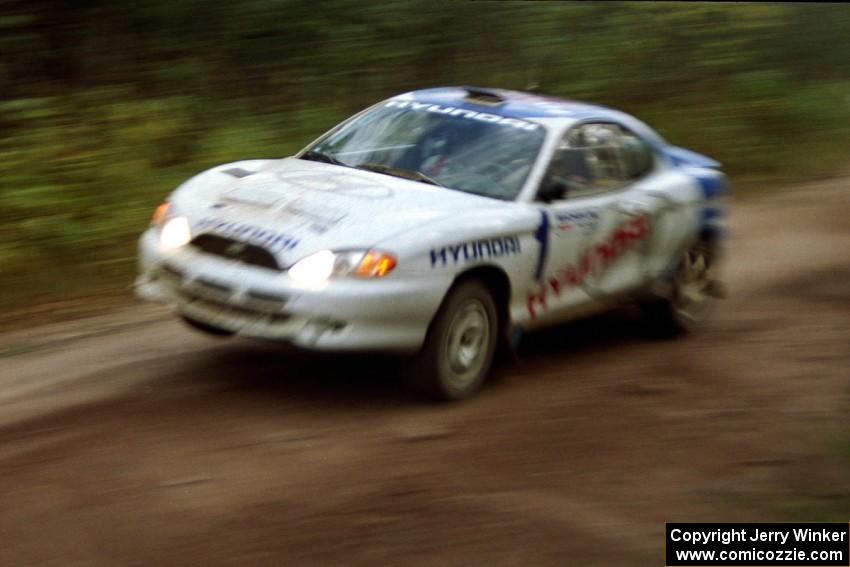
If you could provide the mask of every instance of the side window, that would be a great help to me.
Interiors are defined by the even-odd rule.
[[[631,132],[624,130],[621,136],[623,144],[623,157],[626,180],[636,180],[641,178],[650,173],[655,168],[655,157],[653,152],[646,142],[639,138]]]
[[[591,183],[593,192],[601,192],[617,188],[623,184],[624,176],[621,160],[620,132],[616,125],[608,124],[587,124],[575,129],[574,143],[583,153],[587,164],[591,172]]]
[[[569,130],[556,149],[540,188],[538,199],[546,201],[593,195],[616,189],[649,173],[654,166],[654,159],[651,149],[638,137],[615,124],[607,123],[587,123]]]

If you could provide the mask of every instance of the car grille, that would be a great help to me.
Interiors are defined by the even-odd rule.
[[[227,302],[233,294],[233,290],[228,286],[203,278],[198,278],[188,284],[183,291],[208,299],[223,302]]]
[[[183,301],[190,302],[198,302],[208,307],[214,307],[225,308],[243,315],[258,315],[272,316],[274,320],[286,320],[289,316],[284,311],[289,298],[288,294],[254,289],[249,289],[239,296],[238,300],[234,301],[235,289],[225,283],[202,277],[186,280],[182,271],[165,262],[160,268],[157,275],[159,279],[170,288],[171,292],[180,296]]]
[[[241,262],[245,264],[281,271],[280,267],[275,257],[267,250],[259,246],[216,235],[202,234],[193,239],[191,244],[204,253],[218,256]]]
[[[271,313],[246,307],[202,297],[189,293],[181,292],[180,296],[186,304],[197,306],[203,309],[226,313],[233,317],[249,319],[265,318],[269,323],[281,323],[291,319],[291,314],[287,313]]]

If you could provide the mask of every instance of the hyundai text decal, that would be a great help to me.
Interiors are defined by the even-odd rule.
[[[609,233],[604,240],[585,249],[575,264],[562,267],[539,284],[536,290],[529,293],[527,299],[527,308],[531,317],[535,317],[539,310],[545,311],[548,307],[547,298],[554,296],[559,297],[563,291],[582,285],[590,276],[601,274],[603,270],[634,246],[634,244],[647,238],[650,233],[649,215],[643,215],[634,218]]]
[[[195,227],[199,229],[208,229],[212,232],[226,236],[239,239],[274,250],[291,250],[299,244],[299,240],[292,236],[275,232],[275,231],[237,222],[207,217],[200,220]]]
[[[520,251],[520,241],[518,236],[507,236],[503,237],[465,242],[447,246],[437,249],[431,249],[430,253],[431,267],[463,263],[511,255],[518,255]]]
[[[495,114],[478,112],[472,110],[430,103],[405,100],[390,100],[385,105],[386,107],[401,108],[407,108],[413,110],[418,110],[453,116],[460,116],[465,118],[500,124],[513,127],[524,130],[535,130],[539,128],[539,125],[523,120],[514,118],[510,118]]]

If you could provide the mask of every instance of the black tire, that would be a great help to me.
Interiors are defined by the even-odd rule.
[[[648,332],[653,336],[661,338],[671,338],[692,332],[702,325],[710,312],[714,297],[713,287],[717,284],[712,277],[716,262],[716,254],[710,246],[703,242],[698,242],[684,253],[671,280],[661,287],[665,288],[663,293],[654,295],[641,303],[642,314]],[[695,262],[701,263],[697,274],[693,273]]]
[[[233,336],[236,333],[202,322],[198,321],[187,316],[183,315],[181,317],[184,322],[191,327],[196,330],[204,333],[210,335],[222,338]]]
[[[494,299],[488,288],[480,280],[471,279],[456,284],[449,292],[431,324],[421,351],[411,363],[408,375],[410,386],[418,393],[433,399],[448,401],[462,400],[475,394],[481,387],[490,369],[498,341],[498,316]],[[476,335],[478,326],[482,336],[479,344]],[[469,365],[464,371],[464,363]]]

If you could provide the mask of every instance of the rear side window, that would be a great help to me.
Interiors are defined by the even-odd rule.
[[[587,124],[572,130],[568,136],[568,144],[572,147],[578,149],[584,157],[588,169],[591,175],[590,184],[594,191],[605,191],[619,187],[625,179],[620,156],[621,151],[620,132],[617,126],[610,124]]]
[[[655,157],[647,143],[631,132],[614,123],[585,123],[569,130],[557,148],[544,179],[544,184],[562,184],[566,189],[565,197],[570,198],[598,194],[619,188],[650,173],[655,168]]]
[[[653,151],[646,142],[629,131],[623,129],[621,133],[624,176],[627,181],[636,180],[648,175],[655,168],[655,157]]]

